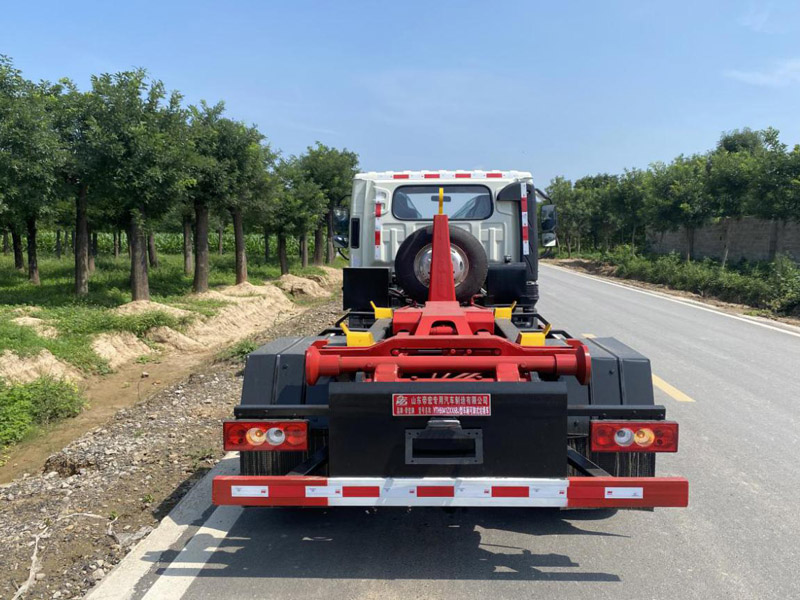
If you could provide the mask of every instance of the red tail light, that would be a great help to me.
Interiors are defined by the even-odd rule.
[[[297,451],[308,450],[308,421],[225,421],[223,425],[224,448],[226,451],[235,450],[266,451]]]
[[[591,451],[596,452],[678,452],[678,423],[673,421],[656,421],[652,422],[638,421],[591,421]]]

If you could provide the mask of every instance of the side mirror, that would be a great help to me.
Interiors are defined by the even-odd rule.
[[[338,207],[333,209],[333,228],[335,233],[346,237],[349,229],[349,225],[350,217],[348,208]]]
[[[553,247],[557,246],[557,238],[555,232],[543,232],[540,239],[543,247]]]
[[[556,206],[553,204],[546,204],[541,206],[541,213],[540,217],[541,221],[541,228],[543,233],[554,232],[557,225],[557,215]]]
[[[333,238],[333,243],[334,247],[341,249],[345,249],[349,246],[347,237],[340,235],[335,235]]]

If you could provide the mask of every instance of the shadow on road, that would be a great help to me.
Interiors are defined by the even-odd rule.
[[[294,509],[247,509],[221,543],[210,536],[196,536],[191,543],[213,554],[197,577],[467,580],[523,580],[613,582],[621,580],[616,574],[584,570],[567,555],[555,553],[536,553],[537,539],[547,536],[625,536],[581,529],[568,521],[607,518],[614,511],[581,511],[565,513],[556,510],[506,509],[456,509],[449,511],[438,509],[381,509],[377,511],[342,507],[325,511]],[[187,574],[195,566],[181,558],[170,566],[168,575]],[[177,551],[148,556],[148,560],[169,564],[177,557]],[[484,542],[488,538],[497,543],[499,537],[521,546]],[[157,574],[164,575],[166,569],[160,568]]]

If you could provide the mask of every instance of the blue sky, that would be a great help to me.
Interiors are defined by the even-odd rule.
[[[316,140],[359,152],[364,170],[507,168],[532,170],[540,186],[559,173],[572,178],[596,172],[612,172],[711,148],[724,129],[776,126],[790,145],[800,142],[800,2],[445,2],[207,2],[201,1],[5,2],[0,15],[0,52],[11,56],[29,79],[52,79],[68,76],[86,88],[91,74],[140,66],[186,96],[188,102],[225,100],[230,116],[259,126],[273,145],[287,154],[298,153]]]

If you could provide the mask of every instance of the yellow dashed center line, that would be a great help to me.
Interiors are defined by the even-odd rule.
[[[652,376],[653,384],[659,389],[664,392],[675,400],[681,402],[695,402],[695,400],[654,374]]]
[[[596,337],[594,334],[590,333],[582,333],[581,336],[587,339],[595,339]]]

